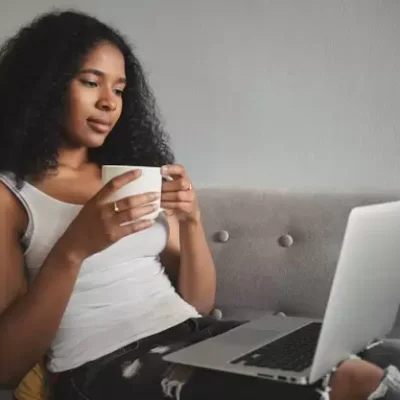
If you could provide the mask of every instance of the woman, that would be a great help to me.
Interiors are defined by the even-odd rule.
[[[153,399],[169,397],[199,399],[207,396],[218,398],[223,394],[233,398],[265,397],[279,390],[281,397],[298,396],[311,399],[316,396],[313,388],[299,388],[229,375],[170,366],[162,361],[162,353],[216,334],[233,327],[235,323],[216,323],[208,317],[215,300],[215,269],[206,241],[194,190],[184,168],[176,164],[156,113],[154,101],[138,61],[125,41],[117,32],[93,18],[76,12],[44,14],[3,45],[0,56],[0,168],[1,174],[0,199],[0,249],[1,297],[0,312],[0,382],[14,387],[31,368],[46,355],[46,364],[52,378],[54,399]],[[108,199],[112,193],[140,176],[140,170],[121,175],[102,188],[100,167],[105,164],[159,166],[174,179],[163,183],[161,202],[167,212],[152,222],[147,221],[126,225],[120,224],[153,212],[148,203],[156,198],[151,192],[111,203]],[[376,367],[372,367],[378,383],[382,372]],[[334,390],[340,395],[340,379]]]

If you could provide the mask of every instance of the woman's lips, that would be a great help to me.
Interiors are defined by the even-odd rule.
[[[88,119],[87,122],[92,129],[96,132],[101,133],[105,133],[109,132],[111,128],[111,124],[105,121],[100,120],[96,119]]]

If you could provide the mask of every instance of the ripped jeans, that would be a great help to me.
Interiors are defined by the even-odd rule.
[[[316,391],[321,382],[311,386],[297,386],[284,383],[197,368],[173,365],[161,360],[164,354],[222,333],[240,324],[239,322],[217,321],[209,317],[195,319],[190,319],[166,331],[138,341],[94,361],[89,362],[75,369],[58,374],[52,389],[52,400],[143,400],[173,399],[180,400],[214,400],[227,399],[231,400],[248,399],[278,399],[317,400],[321,397]],[[376,364],[387,364],[386,360],[394,355],[392,351],[390,355],[381,352],[382,357]],[[365,358],[373,360],[367,353]],[[398,351],[395,357],[399,357]]]

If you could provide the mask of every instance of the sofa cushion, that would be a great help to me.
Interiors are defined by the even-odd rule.
[[[218,308],[221,312],[223,320],[246,321],[250,321],[261,317],[267,314],[273,314],[273,312],[260,309],[257,309],[244,307],[226,306],[227,305]]]

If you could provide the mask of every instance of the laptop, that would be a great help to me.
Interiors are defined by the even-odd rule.
[[[313,384],[333,369],[336,365],[350,356],[363,350],[388,334],[393,328],[400,302],[400,201],[356,207],[350,213],[335,274],[323,320],[268,315],[240,326],[217,336],[168,354],[163,357],[168,362],[303,385]]]

